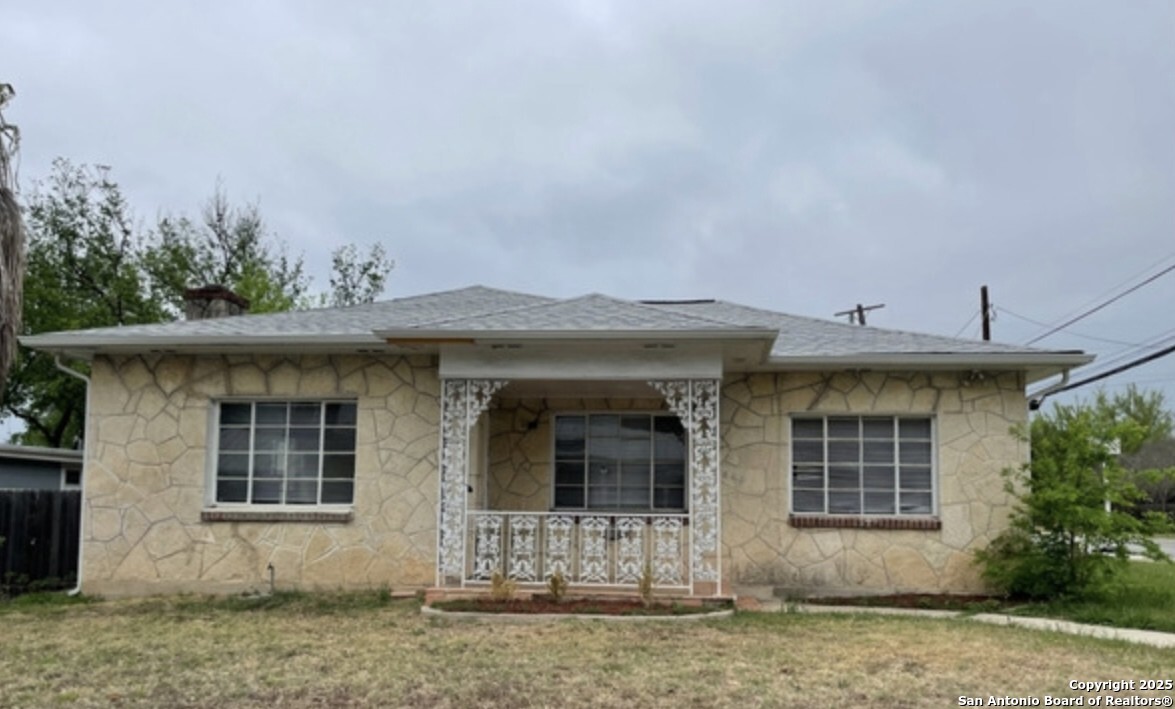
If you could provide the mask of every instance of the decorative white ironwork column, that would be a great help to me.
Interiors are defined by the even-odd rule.
[[[698,379],[694,380],[655,380],[648,383],[665,398],[670,410],[680,418],[689,438],[689,468],[691,563],[690,573],[691,587],[694,581],[715,582],[715,595],[720,592],[721,582],[719,412],[720,379]]]
[[[508,382],[497,380],[473,380],[447,379],[441,381],[441,431],[437,582],[439,587],[451,578],[463,579],[465,572],[465,557],[468,479],[470,458],[469,443],[469,431],[488,407],[493,395]]]

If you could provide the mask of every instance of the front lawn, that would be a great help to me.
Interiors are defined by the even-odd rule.
[[[1078,696],[1068,689],[1070,681],[1167,677],[1175,663],[1175,651],[1011,628],[952,621],[866,616],[742,613],[728,620],[626,624],[569,620],[529,626],[421,617],[417,603],[372,593],[339,595],[280,594],[272,598],[211,600],[189,597],[64,605],[25,603],[0,609],[0,706],[344,707],[363,706],[459,707],[534,706],[779,706],[928,707],[959,706],[959,696]]]
[[[1106,591],[1085,599],[1046,602],[1017,607],[1010,611],[1016,614],[1069,619],[1078,622],[1175,632],[1175,563],[1135,561],[1129,564],[1126,571]]]

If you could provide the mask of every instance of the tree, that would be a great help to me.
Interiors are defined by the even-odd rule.
[[[1123,392],[1110,396],[1102,389],[1097,392],[1092,406],[1097,416],[1109,426],[1118,426],[1119,444],[1123,454],[1137,453],[1146,443],[1170,439],[1175,428],[1175,416],[1167,409],[1163,393],[1157,390],[1144,392],[1132,384]]]
[[[193,285],[224,285],[249,300],[251,313],[287,311],[304,300],[309,284],[301,257],[291,258],[284,247],[267,231],[256,202],[237,209],[230,203],[222,185],[218,184],[202,211],[199,224],[184,217],[165,217],[158,222],[153,248],[145,256],[145,267],[151,278],[158,297],[166,303],[171,313],[176,316],[183,312],[182,292]]]
[[[360,258],[358,249],[352,244],[341,247],[332,252],[332,272],[330,283],[332,292],[331,306],[340,307],[372,302],[383,292],[388,275],[394,267],[394,262],[388,258],[382,245],[377,243],[371,247],[366,257]]]
[[[163,304],[152,296],[141,264],[148,247],[142,235],[135,231],[128,205],[106,169],[76,166],[66,160],[57,160],[48,184],[34,192],[29,205],[29,244],[24,311],[24,333],[36,333],[83,328],[157,322],[167,317]],[[3,404],[3,414],[16,416],[26,424],[28,430],[17,437],[22,443],[72,448],[81,438],[85,392],[83,383],[58,370],[51,358],[22,351],[12,372]]]
[[[291,257],[281,242],[266,229],[256,203],[234,208],[219,184],[197,223],[183,216],[162,218],[153,230],[136,229],[130,207],[106,168],[81,167],[59,158],[49,179],[34,192],[28,210],[29,242],[23,334],[168,321],[183,316],[183,291],[191,286],[224,285],[250,300],[251,312],[283,311],[315,302],[307,293],[310,283],[301,257]],[[27,429],[15,437],[21,443],[59,447],[77,447],[83,434],[85,391],[83,382],[59,370],[51,357],[23,350],[7,385],[0,413],[22,419]],[[353,246],[335,251],[332,295],[318,295],[317,302],[338,304],[370,301],[380,293],[392,264],[378,246],[363,260]]]
[[[17,352],[17,336],[21,330],[23,283],[25,263],[25,230],[20,209],[15,197],[16,179],[12,163],[19,146],[19,131],[17,127],[6,122],[1,111],[15,93],[11,85],[0,83],[0,392],[2,392]]]
[[[1163,526],[1156,517],[1138,518],[1129,513],[1141,496],[1118,461],[1112,442],[1138,436],[1139,423],[1127,419],[1114,424],[1095,406],[1079,404],[1072,406],[1056,405],[1051,414],[1039,415],[1031,424],[1032,463],[1005,471],[1008,490],[1019,498],[1008,529],[977,555],[987,581],[1011,595],[1039,598],[1083,594],[1094,590],[1122,569],[1132,550],[1157,560],[1166,558],[1149,536]]]

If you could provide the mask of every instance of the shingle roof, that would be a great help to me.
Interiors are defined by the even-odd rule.
[[[574,298],[525,305],[513,309],[486,315],[462,316],[420,325],[428,330],[445,331],[480,332],[557,331],[623,332],[628,331],[651,332],[683,332],[726,331],[748,327],[762,327],[756,323],[735,323],[719,318],[713,318],[701,313],[680,312],[656,307],[637,301],[629,301],[599,294],[590,294]]]
[[[266,314],[252,314],[233,317],[80,330],[21,338],[23,342],[34,347],[45,337],[80,339],[95,338],[135,341],[157,338],[181,338],[260,337],[264,336],[353,338],[368,339],[377,344],[382,341],[373,334],[375,330],[387,328],[411,328],[459,316],[470,317],[501,312],[519,307],[554,302],[551,298],[472,285],[463,289],[427,294],[340,308],[327,308]]]
[[[21,338],[25,346],[76,355],[103,351],[145,351],[155,349],[316,346],[322,349],[381,347],[389,337],[500,337],[623,337],[643,334],[700,338],[755,338],[771,343],[770,359],[780,363],[818,359],[945,356],[954,359],[1003,357],[1035,361],[1047,359],[1072,366],[1090,360],[1080,353],[1045,350],[846,324],[766,310],[722,301],[632,301],[594,294],[563,300],[472,285],[467,288],[348,307],[51,333]]]
[[[728,323],[771,328],[779,333],[771,351],[772,357],[811,357],[871,354],[1008,354],[1039,353],[1047,351],[996,343],[854,325],[770,311],[723,301],[685,301],[677,303],[652,303],[653,307],[669,312],[694,315],[723,321]]]

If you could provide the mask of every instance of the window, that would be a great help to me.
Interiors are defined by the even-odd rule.
[[[62,473],[61,490],[77,490],[81,488],[82,469],[73,467],[67,467],[62,469]]]
[[[818,418],[798,417],[792,419],[792,511],[797,514],[860,515],[929,515],[933,513],[934,493],[932,423],[929,417],[858,417],[839,416]]]
[[[353,499],[357,408],[354,402],[263,401],[259,402],[221,402],[219,408],[215,501],[219,503],[238,503],[264,505],[350,504]]]
[[[685,509],[687,453],[684,430],[676,415],[627,414],[608,414],[559,415],[555,419],[555,466],[554,503],[556,508],[670,510],[677,511]]]

